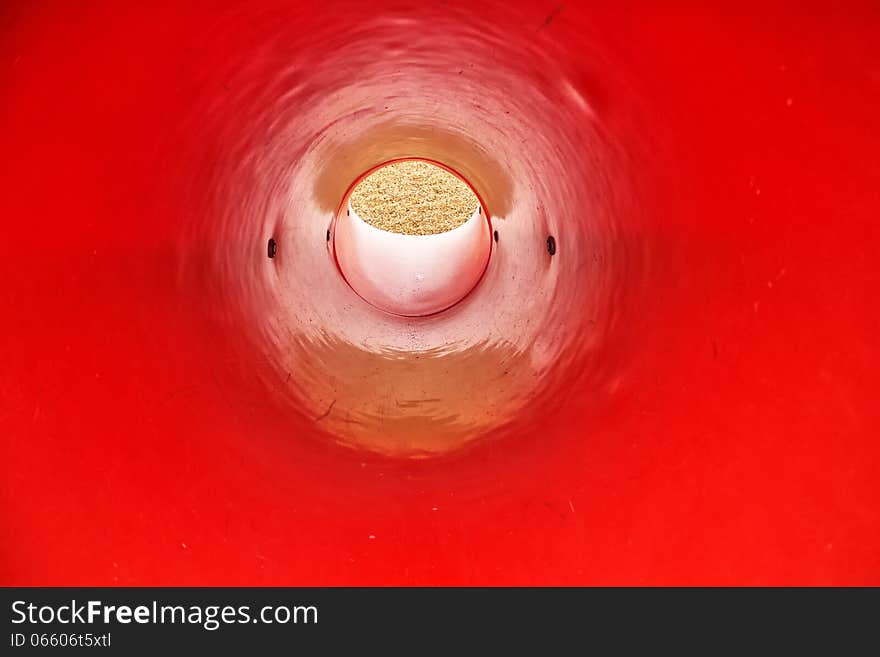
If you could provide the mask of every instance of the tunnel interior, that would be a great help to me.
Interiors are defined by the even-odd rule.
[[[848,2],[846,7],[712,3],[706,7],[538,2],[265,2],[171,4],[9,2],[0,11],[3,219],[0,366],[4,525],[0,580],[5,584],[274,584],[835,583],[880,581],[878,514],[876,230],[880,11],[875,3]],[[464,177],[479,198],[489,253],[468,293],[441,311],[414,316],[388,312],[360,297],[339,270],[336,227],[353,184],[378,165],[407,158],[439,162]]]

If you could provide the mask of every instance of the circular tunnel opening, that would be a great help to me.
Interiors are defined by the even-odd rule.
[[[335,221],[333,250],[339,271],[354,292],[371,305],[391,314],[408,317],[428,316],[447,310],[468,295],[477,285],[485,272],[491,252],[492,228],[481,201],[471,185],[459,174],[441,163],[424,159],[400,159],[380,164],[361,175],[346,193]]]

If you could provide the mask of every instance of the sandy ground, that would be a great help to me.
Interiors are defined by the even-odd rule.
[[[468,185],[455,176],[435,165],[421,161],[403,161],[386,166],[374,172],[358,184],[350,198],[352,208],[365,221],[376,227],[391,232],[414,235],[427,235],[445,232],[457,227],[467,221],[478,207],[479,201]]]

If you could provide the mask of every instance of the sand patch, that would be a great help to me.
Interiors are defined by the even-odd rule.
[[[357,185],[350,198],[351,207],[364,221],[385,231],[411,235],[428,235],[446,232],[464,224],[473,214],[479,205],[477,197],[466,183],[440,167],[424,161],[408,160],[387,165],[369,175]]]

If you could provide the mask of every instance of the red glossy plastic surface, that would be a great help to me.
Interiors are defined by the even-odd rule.
[[[880,584],[880,484],[877,225],[880,212],[880,7],[875,3],[715,3],[706,7],[629,3],[375,2],[4,2],[0,8],[0,464],[0,584],[563,584],[567,583]],[[486,274],[467,299],[433,318],[387,316],[357,298],[338,274],[324,235],[346,189],[363,170],[394,157],[427,157],[447,163],[475,185],[500,236]],[[275,260],[265,257],[270,236],[279,244]]]

